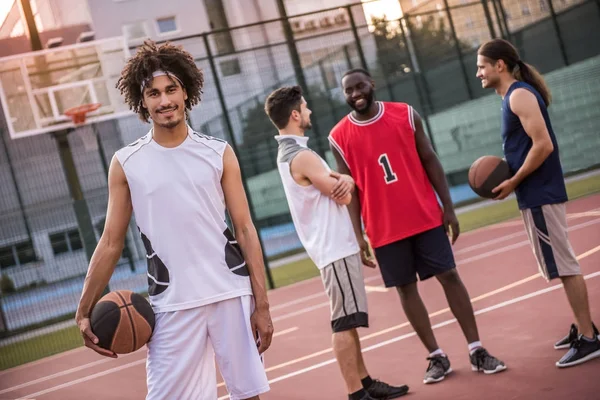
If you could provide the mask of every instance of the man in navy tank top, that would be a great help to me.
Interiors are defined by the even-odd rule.
[[[572,324],[570,333],[554,345],[555,349],[569,348],[568,352],[555,364],[559,367],[574,366],[600,356],[600,343],[597,329],[592,323],[586,285],[580,267],[568,238],[565,206],[568,199],[559,154],[558,144],[551,123],[547,109],[551,101],[551,93],[539,72],[532,66],[523,62],[514,46],[506,40],[494,39],[479,47],[477,61],[477,76],[482,82],[482,87],[494,89],[502,98],[502,134],[504,155],[513,176],[499,185],[494,190],[496,200],[502,200],[514,191],[523,217],[525,227],[541,274],[549,281],[560,277],[578,325]]]

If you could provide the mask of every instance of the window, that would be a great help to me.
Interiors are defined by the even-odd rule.
[[[161,18],[160,18],[156,20],[159,35],[160,34],[166,34],[176,32],[179,30],[177,24],[177,22],[174,16],[169,17]]]
[[[30,240],[19,242],[12,245],[0,247],[0,268],[4,268],[14,266],[20,266],[20,265],[36,261],[37,257],[32,242]]]
[[[72,252],[83,249],[83,245],[78,229],[70,229],[72,230],[49,234],[49,237],[53,251],[53,254],[56,255],[69,252]]]
[[[541,11],[547,11],[548,9],[548,7],[547,0],[539,0],[540,8]]]
[[[228,60],[222,61],[219,63],[220,65],[221,72],[224,77],[241,74],[241,70],[238,58],[236,58]]]
[[[135,22],[123,25],[122,30],[124,35],[127,40],[143,39],[149,37],[148,31],[146,25],[144,21]]]
[[[521,11],[522,9],[522,13],[524,16],[528,16],[532,14],[531,13],[528,5],[524,4],[526,5],[522,5]]]

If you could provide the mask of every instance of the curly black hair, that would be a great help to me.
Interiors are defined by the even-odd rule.
[[[272,92],[266,99],[264,108],[266,113],[274,125],[279,129],[283,129],[287,126],[291,114],[293,110],[301,111],[302,95],[302,90],[300,86],[288,86],[286,87],[282,87]]]
[[[204,83],[203,71],[196,65],[192,56],[180,46],[173,45],[167,42],[160,46],[148,39],[139,49],[135,55],[128,60],[123,69],[116,86],[125,97],[126,102],[131,110],[138,114],[142,121],[148,122],[150,116],[148,110],[142,106],[143,94],[141,88],[142,84],[152,80],[152,74],[158,70],[162,70],[175,76],[180,79],[188,97],[185,104],[187,110],[191,110],[192,107],[200,102]]]

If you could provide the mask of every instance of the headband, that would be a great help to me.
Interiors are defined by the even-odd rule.
[[[142,94],[147,84],[154,78],[160,76],[166,76],[175,78],[180,83],[182,87],[184,87],[183,82],[177,76],[170,72],[168,72],[161,70],[158,70],[154,71],[151,78],[144,81],[141,86],[141,89]]]

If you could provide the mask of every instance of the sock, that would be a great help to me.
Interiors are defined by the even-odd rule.
[[[361,389],[353,393],[348,396],[349,400],[361,400],[366,394],[366,393],[365,389]]]
[[[433,357],[439,355],[444,355],[444,353],[439,347],[438,349],[431,353],[430,353],[429,357]]]
[[[367,375],[365,378],[361,379],[361,382],[364,389],[368,389],[373,383],[373,379],[369,376],[371,375]]]
[[[597,337],[593,338],[589,338],[586,336],[582,334],[581,337],[588,342],[592,343],[596,341],[597,340],[599,339]]]
[[[480,341],[475,341],[477,342],[473,342],[469,344],[468,345],[469,353],[472,355],[478,348],[482,347],[482,345]]]

